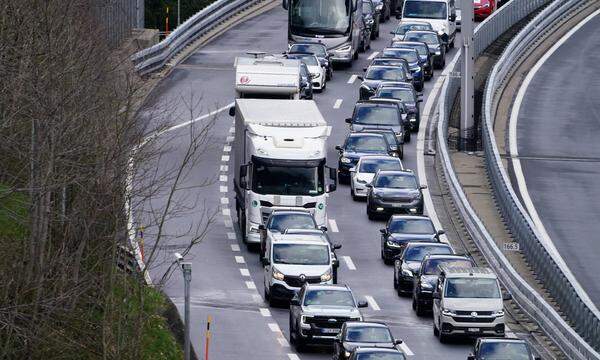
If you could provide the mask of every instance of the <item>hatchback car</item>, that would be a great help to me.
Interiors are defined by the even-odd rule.
[[[404,36],[408,31],[415,30],[426,30],[433,31],[433,28],[429,22],[422,21],[402,20],[398,25],[391,33],[393,36],[391,42],[400,41],[404,40]]]
[[[340,182],[348,183],[350,180],[350,169],[355,167],[361,157],[367,155],[388,155],[390,154],[388,142],[383,135],[371,133],[350,133],[342,146],[336,146],[335,149],[339,151],[338,168],[338,177]]]
[[[445,255],[454,254],[453,250],[448,244],[436,242],[411,242],[406,245],[401,254],[396,256],[394,260],[394,287],[397,289],[398,295],[412,294],[414,287],[414,280],[420,270],[420,266],[423,259],[426,255],[435,254],[441,254]]]
[[[422,191],[426,186],[419,186],[415,174],[411,171],[379,171],[375,176],[371,184],[367,184],[368,190],[366,210],[368,217],[371,220],[383,215],[389,215],[397,213],[419,214],[423,214],[423,200]]]
[[[288,52],[291,53],[310,53],[316,56],[321,64],[322,67],[325,68],[326,74],[326,80],[331,80],[333,77],[333,67],[331,63],[330,56],[325,45],[320,43],[295,43],[290,45]]]
[[[420,124],[420,104],[422,100],[419,94],[412,87],[404,86],[382,84],[376,91],[374,97],[379,98],[385,98],[396,99],[402,102],[408,111],[407,116],[408,122],[410,126],[409,129],[412,131],[418,131]]]
[[[434,74],[433,57],[431,53],[427,44],[423,42],[401,41],[397,42],[393,42],[390,47],[397,48],[411,48],[417,50],[419,56],[423,65],[425,80],[430,80]]]
[[[372,181],[377,171],[382,170],[404,170],[401,160],[395,157],[385,156],[371,156],[365,156],[361,157],[356,166],[350,169],[351,177],[351,195],[354,200],[358,200],[360,198],[365,198],[367,195],[367,189],[366,185]]]
[[[408,31],[405,36],[404,41],[419,42],[423,42],[427,44],[429,48],[430,53],[433,58],[433,63],[435,68],[442,69],[445,67],[446,46],[443,41],[437,33],[433,31]]]
[[[390,81],[399,81],[404,82],[409,81],[407,74],[402,67],[396,66],[382,66],[379,65],[375,66],[369,66],[366,71],[365,76],[358,76],[358,79],[362,81],[359,91],[359,100],[366,100],[373,96],[377,87],[381,82]]]
[[[426,242],[439,241],[439,236],[445,233],[443,230],[436,230],[430,218],[426,216],[398,215],[393,215],[388,221],[385,228],[381,229],[381,257],[387,265],[391,263],[394,257],[399,254],[405,245],[410,242]]]
[[[387,348],[394,349],[398,345],[402,343],[402,340],[395,340],[388,326],[382,323],[376,322],[345,322],[341,329],[340,333],[336,337],[334,341],[333,352],[333,360],[347,360],[355,349],[362,347],[368,347]]]

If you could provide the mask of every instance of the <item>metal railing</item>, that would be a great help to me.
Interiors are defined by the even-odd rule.
[[[213,29],[222,22],[258,3],[262,2],[267,0],[218,0],[200,11],[179,26],[163,40],[159,43],[149,48],[140,51],[131,57],[137,72],[141,75],[145,75],[151,72],[161,69],[171,59],[188,45]]]
[[[571,276],[569,271],[563,267],[564,263],[555,260],[546,249],[537,230],[512,189],[497,148],[493,131],[495,97],[517,62],[521,60],[533,43],[549,31],[549,27],[571,14],[573,9],[583,1],[577,0],[564,1],[558,0],[547,7],[513,39],[494,68],[488,79],[483,106],[483,141],[487,169],[499,207],[511,232],[522,246],[528,260],[545,286],[559,303],[567,318],[575,323],[572,328],[549,303],[521,277],[498,247],[470,204],[454,171],[447,146],[449,117],[460,88],[460,78],[451,76],[446,79],[440,96],[437,135],[438,152],[451,194],[468,231],[488,262],[497,272],[500,279],[519,305],[561,349],[571,359],[600,359],[600,354],[593,349],[600,346],[600,329],[597,310]],[[477,27],[474,37],[475,55],[479,55],[503,33],[548,1],[536,0],[513,0]],[[460,69],[460,60],[450,74]]]

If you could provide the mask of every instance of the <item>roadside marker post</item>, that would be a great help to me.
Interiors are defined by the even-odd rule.
[[[205,340],[205,360],[209,360],[209,345],[211,336],[210,327],[212,319],[212,318],[209,314],[207,321],[206,333]]]

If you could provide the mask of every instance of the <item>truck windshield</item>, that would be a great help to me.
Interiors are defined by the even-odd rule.
[[[445,297],[450,298],[500,298],[500,290],[498,284],[495,279],[460,278],[456,278],[452,279],[448,279],[445,291]]]
[[[303,36],[326,35],[345,35],[349,33],[350,27],[350,13],[351,7],[350,0],[292,0],[290,10],[290,29],[292,33]]]
[[[442,2],[424,1],[418,1],[415,0],[411,1],[406,1],[404,5],[403,18],[412,18],[435,19],[447,19],[447,7],[446,3]]]
[[[293,244],[273,244],[273,263],[278,264],[307,265],[329,265],[329,250],[327,246],[323,245]]]
[[[310,167],[297,167],[270,165],[257,163],[253,166],[252,183],[252,190],[256,193],[260,194],[281,195],[306,196],[316,196],[324,193],[324,172],[322,166]]]

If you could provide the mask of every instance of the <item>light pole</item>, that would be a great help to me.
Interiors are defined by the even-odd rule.
[[[190,360],[190,287],[192,271],[192,263],[183,261],[183,257],[179,253],[175,253],[174,255],[178,264],[181,268],[183,274],[184,280],[184,295],[185,299],[184,312],[184,320],[185,324],[184,337],[184,360]]]
[[[474,112],[474,52],[473,43],[474,11],[473,0],[462,0],[461,5],[461,15],[462,19],[461,26],[461,32],[463,36],[463,42],[461,50],[462,54],[461,81],[461,116],[460,133],[459,150],[473,150],[469,148],[472,144],[475,135]]]
[[[180,0],[178,0],[177,3],[177,27],[179,27],[180,23]]]

